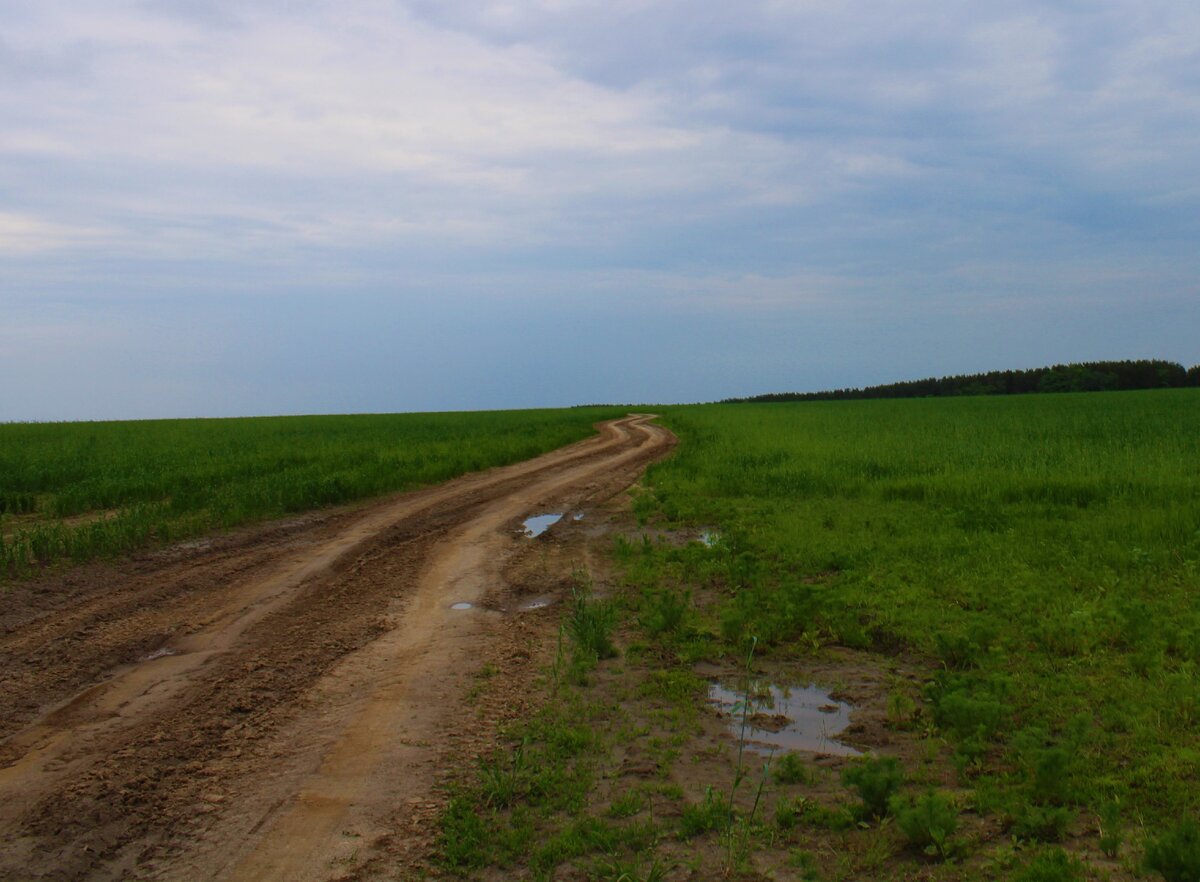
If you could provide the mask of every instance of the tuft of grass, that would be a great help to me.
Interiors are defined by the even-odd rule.
[[[1085,877],[1085,868],[1080,860],[1068,854],[1061,848],[1053,848],[1040,851],[1015,877],[1016,882],[1081,882]]]
[[[1147,843],[1144,863],[1146,869],[1159,873],[1168,882],[1200,882],[1200,824],[1191,819],[1184,819],[1166,832]]]
[[[439,854],[442,861],[446,866],[457,869],[471,869],[484,866],[488,862],[489,852],[487,847],[488,829],[471,800],[462,795],[455,795],[449,802],[440,819]]]
[[[617,820],[634,816],[643,811],[647,803],[646,793],[636,789],[630,789],[623,793],[611,802],[607,811],[608,816]]]
[[[593,598],[590,581],[585,575],[577,574],[572,584],[573,601],[570,614],[566,624],[567,633],[571,639],[578,662],[586,667],[598,661],[615,657],[617,651],[612,639],[612,634],[616,624],[616,610],[611,601],[600,601]]]
[[[710,786],[706,790],[702,802],[686,804],[682,809],[679,825],[680,838],[689,839],[712,831],[723,830],[728,826],[730,818],[728,805]]]
[[[629,861],[612,858],[599,860],[593,868],[592,877],[599,882],[663,882],[671,866],[654,857],[639,857]]]

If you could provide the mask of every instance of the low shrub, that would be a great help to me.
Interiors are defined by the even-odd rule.
[[[683,628],[690,605],[690,593],[681,593],[663,589],[664,590],[647,590],[644,595],[639,620],[641,626],[650,637],[677,633]]]
[[[806,782],[810,780],[811,776],[806,766],[799,756],[793,753],[786,753],[772,767],[771,773],[775,781],[780,784],[788,785]]]
[[[936,791],[931,790],[916,799],[893,797],[890,806],[899,827],[911,845],[918,847],[928,854],[937,856],[944,860],[949,857],[953,848],[953,836],[957,829],[957,810],[950,798]]]
[[[863,817],[882,818],[887,814],[891,797],[896,793],[903,781],[903,772],[897,759],[893,757],[873,757],[862,761],[845,770],[842,775],[842,782],[857,792],[862,802],[861,813]]]

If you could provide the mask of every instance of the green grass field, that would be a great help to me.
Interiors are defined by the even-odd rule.
[[[240,524],[439,482],[466,472],[519,461],[588,436],[595,422],[625,414],[618,408],[580,408],[574,409],[489,412],[0,425],[0,578],[62,559],[81,561]]]
[[[938,880],[1008,879],[1017,882],[1153,879],[1200,880],[1200,679],[1200,391],[1179,390],[991,398],[670,407],[660,411],[681,440],[673,458],[652,467],[633,501],[644,539],[616,542],[623,587],[591,615],[577,602],[562,626],[571,661],[554,663],[541,713],[509,731],[510,750],[482,759],[478,773],[461,781],[442,821],[442,866],[463,876],[555,878],[565,863],[588,878],[629,882],[672,878]],[[732,668],[805,681],[814,669],[885,675],[887,749],[838,773],[800,753],[748,758],[706,729],[708,672]],[[618,655],[608,661],[584,623],[602,619]]]
[[[1200,878],[1200,603],[1200,389],[1007,397],[707,405],[660,409],[681,442],[671,459],[651,467],[633,502],[647,540],[616,545],[625,587],[612,598],[577,603],[565,621],[559,662],[548,676],[544,711],[511,730],[512,752],[482,759],[476,782],[462,781],[442,822],[443,867],[456,873],[519,872],[550,879],[562,863],[573,863],[595,878],[652,879],[681,864],[755,878],[753,866],[772,865],[789,878],[1080,880],[1154,878],[1183,882]],[[0,426],[0,522],[7,573],[61,558],[81,560],[217,528],[431,483],[474,469],[518,460],[586,436],[613,408],[562,411]],[[886,698],[901,763],[864,763],[846,778],[788,760],[734,797],[743,772],[715,772],[701,798],[689,791],[725,754],[701,737],[707,682],[694,665],[742,666],[752,643],[755,666],[801,671],[831,650],[855,653],[869,666],[916,673],[919,687]],[[633,790],[619,790],[620,762],[634,746],[656,771]],[[703,529],[720,537],[710,545],[687,540]]]
[[[715,527],[723,539],[712,549],[643,548],[634,576],[644,587],[669,582],[720,587],[722,600],[706,612],[712,639],[731,653],[753,636],[768,654],[819,643],[918,656],[927,664],[927,727],[953,747],[965,798],[972,810],[1001,816],[1014,836],[1054,841],[1089,826],[1078,819],[1102,816],[1147,838],[1200,811],[1200,426],[1200,391],[1182,390],[1033,397],[711,406],[669,409],[664,419],[683,440],[674,459],[652,468],[638,510],[671,526]]]

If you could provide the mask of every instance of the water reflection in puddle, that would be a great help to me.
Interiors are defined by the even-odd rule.
[[[142,660],[145,661],[149,661],[164,657],[175,655],[175,651],[167,647],[162,647],[145,656]]]
[[[540,535],[556,523],[562,518],[563,514],[561,513],[549,513],[532,516],[528,518],[523,522],[524,532],[527,537],[533,538]]]
[[[747,747],[764,753],[772,749],[784,751],[804,751],[837,756],[860,756],[861,752],[833,738],[849,725],[852,705],[832,699],[828,692],[814,685],[799,687],[778,686],[774,684],[751,683],[751,703],[745,731]],[[729,729],[736,739],[741,733],[744,692],[720,683],[712,683],[709,692],[709,700],[729,716]]]
[[[463,610],[472,609],[473,605],[468,602],[457,602],[453,604],[449,607],[453,610]]]
[[[553,601],[549,598],[545,597],[537,597],[522,603],[519,608],[522,611],[530,611],[544,609],[550,606]]]
[[[699,539],[700,542],[707,547],[712,547],[720,541],[720,533],[714,530],[706,530],[701,532]]]
[[[583,520],[585,516],[585,512],[580,511],[573,514],[573,520],[577,522]]]

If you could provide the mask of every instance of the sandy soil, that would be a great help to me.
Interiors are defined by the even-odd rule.
[[[564,521],[536,541],[520,535],[521,518],[541,511],[592,510],[631,484],[647,463],[667,453],[675,439],[644,416],[604,423],[598,436],[533,460],[353,509],[328,512],[176,547],[114,565],[82,567],[11,588],[0,614],[0,879],[313,880],[373,876],[429,841],[438,800],[434,785],[447,762],[464,758],[499,720],[522,712],[521,682],[530,676],[545,645],[546,609],[525,609],[535,592],[561,588],[563,559],[545,552],[563,537],[602,529],[597,520]],[[504,701],[477,708],[470,700],[473,679],[484,665],[514,684]]]

